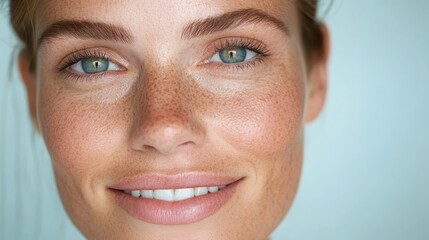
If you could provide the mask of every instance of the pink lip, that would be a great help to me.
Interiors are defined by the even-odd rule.
[[[177,175],[149,175],[141,177],[135,177],[124,180],[111,186],[110,189],[113,193],[119,204],[128,214],[138,219],[149,223],[170,225],[175,224],[186,224],[199,221],[212,215],[228,202],[235,192],[237,186],[243,178],[227,176],[222,176],[200,173],[189,173]],[[123,192],[123,190],[139,190],[170,189],[199,187],[218,186],[227,185],[227,187],[217,192],[204,195],[180,201],[173,202],[163,201],[155,199],[136,198]]]
[[[170,175],[165,175],[155,174],[128,178],[121,181],[110,186],[110,188],[121,190],[142,190],[165,189],[189,188],[194,187],[201,187],[218,186],[230,184],[240,179],[242,177],[226,176],[220,176],[212,174],[200,173],[188,173],[184,174]]]

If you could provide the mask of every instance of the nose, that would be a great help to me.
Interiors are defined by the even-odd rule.
[[[195,115],[194,109],[191,108],[192,104],[187,97],[192,88],[187,88],[180,80],[174,79],[161,79],[153,77],[150,79],[145,79],[139,89],[134,106],[134,116],[131,137],[131,147],[135,150],[143,152],[156,152],[165,155],[174,154],[174,153],[202,145],[205,137],[205,132],[200,122]]]

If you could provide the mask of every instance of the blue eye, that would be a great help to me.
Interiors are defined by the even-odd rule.
[[[230,48],[226,48],[222,49],[215,54],[209,61],[212,62],[220,62],[230,64],[243,62],[248,60],[256,56],[257,54],[255,52],[245,48],[241,47],[228,47]]]
[[[85,58],[72,65],[71,66],[70,68],[75,71],[81,73],[92,74],[99,73],[111,70],[115,71],[120,70],[120,69],[118,65],[113,63],[107,59],[105,58]]]

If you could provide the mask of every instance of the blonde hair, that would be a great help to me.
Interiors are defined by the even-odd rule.
[[[35,24],[34,20],[35,18],[36,8],[38,1],[36,0],[10,0],[10,21],[13,28],[15,32],[24,45],[24,52],[26,53],[29,60],[29,68],[34,71],[34,67],[35,43]]]
[[[36,44],[35,33],[35,17],[38,0],[10,0],[10,22],[15,32],[24,45],[24,51],[29,61],[29,69],[34,72],[35,62],[34,57],[36,53],[35,44]],[[309,54],[313,52],[322,50],[323,46],[323,39],[319,22],[317,21],[316,16],[318,4],[318,0],[296,0],[297,6],[300,12],[300,17],[302,37],[307,59],[309,58]]]

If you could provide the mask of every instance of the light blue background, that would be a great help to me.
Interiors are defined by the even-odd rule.
[[[306,128],[306,143],[304,167],[299,193],[289,214],[273,235],[274,240],[291,239],[352,240],[371,239],[376,240],[429,239],[429,106],[429,13],[429,0],[334,0],[335,4],[325,18],[332,31],[332,48],[329,93],[325,110],[319,120]],[[68,220],[62,208],[56,192],[48,156],[42,142],[32,129],[27,112],[24,92],[14,67],[11,78],[8,74],[11,54],[16,43],[9,28],[5,11],[0,13],[0,220],[0,239],[77,239],[82,238]]]

